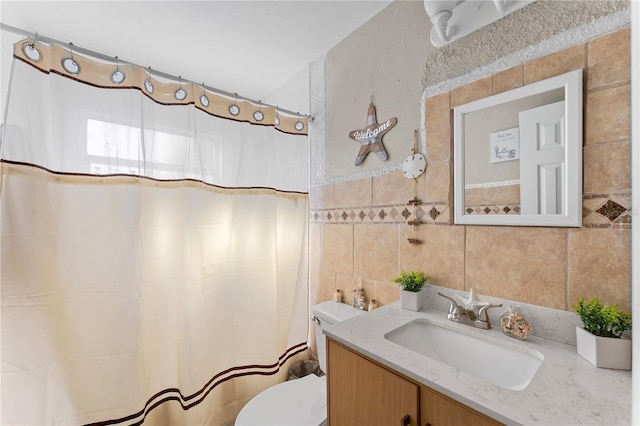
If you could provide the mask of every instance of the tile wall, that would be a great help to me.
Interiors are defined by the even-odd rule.
[[[630,162],[630,34],[627,28],[520,65],[427,99],[425,109],[428,170],[416,181],[406,179],[400,172],[314,187],[310,193],[310,270],[312,303],[332,299],[335,290],[340,288],[347,299],[361,278],[368,299],[374,298],[382,305],[399,299],[398,288],[390,280],[404,269],[423,270],[432,276],[430,283],[467,292],[472,287],[477,293],[568,311],[579,296],[598,296],[606,302],[617,303],[624,309],[630,309],[630,210],[631,203]],[[584,171],[583,228],[464,226],[454,225],[452,211],[452,148],[451,109],[455,106],[563,73],[578,68],[584,69]],[[414,229],[406,222],[418,218],[424,223]],[[418,206],[406,205],[416,195],[423,203]],[[409,243],[409,238],[422,240],[419,245]]]

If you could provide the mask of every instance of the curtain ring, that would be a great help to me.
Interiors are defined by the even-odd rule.
[[[148,77],[144,80],[144,84],[145,88],[149,94],[153,94],[154,90],[154,87],[150,77],[151,77],[151,69],[150,65],[147,69],[147,71]]]
[[[180,75],[179,77],[179,87],[180,88],[175,91],[174,96],[176,100],[181,101],[185,100],[187,96],[187,92],[182,88],[182,80]]]
[[[280,124],[279,110],[279,106],[276,106],[276,110],[274,120],[274,124],[275,126],[279,126]]]
[[[234,99],[234,103],[228,107],[228,109],[229,113],[233,116],[235,116],[239,115],[240,111],[240,109],[237,105],[237,93],[234,93],[235,97]]]
[[[256,121],[260,122],[264,119],[264,115],[261,111],[261,100],[259,100],[259,105],[258,110],[254,111],[253,116]]]
[[[119,69],[119,63],[118,56],[115,56],[116,64],[116,70],[112,73],[110,77],[111,81],[115,84],[120,84],[124,81],[126,77],[124,72]]]
[[[202,93],[199,99],[202,106],[206,108],[209,106],[209,100],[207,96],[206,97],[205,83],[203,82],[201,88],[202,86]]]
[[[23,43],[22,47],[22,51],[25,56],[30,60],[37,63],[42,59],[42,55],[40,51],[36,45],[38,35],[36,31],[34,38],[32,42],[27,42]]]
[[[70,56],[62,58],[61,63],[62,67],[70,74],[77,75],[81,71],[80,66],[74,58],[73,53],[73,43],[69,42],[69,46]]]

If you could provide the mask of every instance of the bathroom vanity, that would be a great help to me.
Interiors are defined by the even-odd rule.
[[[333,425],[393,425],[461,425],[492,426],[500,423],[426,386],[416,382],[374,361],[367,358],[328,338],[328,363],[331,374],[328,379],[328,413],[329,423]]]
[[[489,330],[483,330],[446,320],[447,313],[428,308],[418,312],[403,310],[397,302],[382,307],[371,312],[327,328],[324,332],[328,340],[328,417],[330,425],[363,425],[382,424],[421,425],[465,424],[484,425],[507,424],[629,424],[631,420],[631,372],[596,368],[576,354],[575,346],[535,336],[522,341],[506,336],[495,326]],[[412,345],[410,340],[417,337],[425,326],[435,328],[456,337],[445,339],[449,346],[440,360],[428,349],[441,343],[430,340],[428,345]],[[519,353],[532,354],[539,360],[532,370],[527,360],[512,362],[512,354]],[[482,341],[499,354],[482,359]],[[396,338],[405,330],[413,330],[418,332],[404,340]],[[520,366],[527,371],[522,378],[510,381]],[[455,345],[468,345],[462,351]],[[490,357],[499,362],[490,365]]]

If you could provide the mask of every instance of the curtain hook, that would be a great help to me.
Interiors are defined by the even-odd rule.
[[[74,58],[73,51],[73,43],[69,42],[70,57],[66,57],[62,58],[61,63],[62,66],[68,73],[76,75],[80,73],[80,66]]]
[[[202,93],[199,99],[202,106],[206,108],[209,106],[209,100],[207,96],[206,97],[205,83],[203,82],[201,87],[202,89]]]
[[[174,94],[175,99],[181,101],[187,98],[187,93],[182,87],[182,79],[180,75],[179,78],[179,89],[176,90]]]
[[[36,32],[32,42],[26,42],[22,44],[22,51],[25,56],[29,59],[34,62],[39,62],[42,58],[41,52],[36,46],[38,34]]]
[[[261,100],[259,100],[258,103],[259,103],[258,110],[254,111],[253,116],[255,120],[259,122],[263,120],[264,119],[264,115],[261,111]]]
[[[116,70],[112,73],[110,78],[113,83],[116,84],[121,84],[125,79],[125,74],[123,71],[119,70],[119,61],[118,56],[115,56],[116,64]]]
[[[37,42],[38,34],[36,30],[33,40],[33,42],[29,45],[31,48],[35,48],[35,46]]]
[[[235,116],[239,115],[240,111],[240,109],[237,105],[237,100],[238,94],[236,93],[234,93],[234,103],[228,107],[228,109],[229,113],[233,116]]]
[[[279,106],[276,106],[276,111],[274,119],[274,122],[275,126],[279,126],[280,124],[279,110]]]
[[[153,84],[151,80],[151,68],[149,65],[147,68],[147,77],[144,81],[144,84],[145,88],[150,95],[154,92],[154,88]]]

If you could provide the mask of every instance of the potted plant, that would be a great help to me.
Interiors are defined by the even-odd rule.
[[[401,306],[404,309],[415,311],[422,309],[424,297],[423,290],[424,283],[431,277],[422,272],[408,271],[402,271],[398,277],[392,279],[393,282],[397,283],[401,290],[400,294]]]
[[[631,313],[619,310],[616,304],[608,305],[604,304],[596,296],[587,302],[581,297],[573,307],[583,322],[584,328],[576,327],[577,353],[597,367],[614,369],[631,370],[631,340],[622,336],[624,332],[631,328]]]

